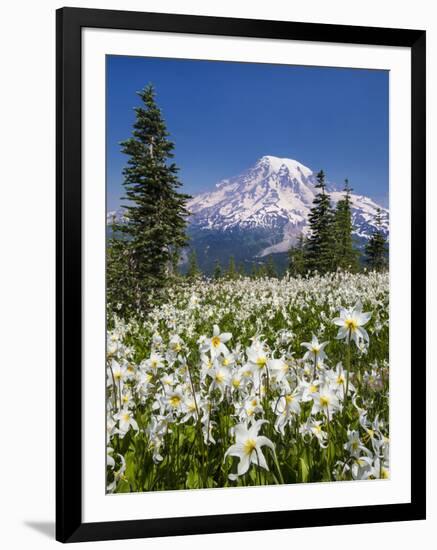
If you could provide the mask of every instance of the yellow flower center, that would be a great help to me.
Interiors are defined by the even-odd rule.
[[[258,403],[257,400],[258,399],[253,399],[251,403],[253,407],[256,407]]]
[[[177,407],[179,406],[181,402],[181,398],[177,395],[173,395],[170,399],[170,403],[173,407]]]
[[[118,371],[114,372],[114,379],[116,380],[120,380],[122,378],[122,374],[121,371]]]
[[[354,319],[346,319],[345,322],[345,327],[350,330],[353,331],[354,331],[357,329],[358,325],[356,320]]]
[[[317,388],[318,390],[317,386],[313,385],[311,385],[309,389],[311,393],[313,393],[317,392]]]
[[[224,360],[223,358],[223,364],[224,366],[228,366],[230,363],[229,359],[225,358]]]
[[[383,468],[381,470],[381,479],[388,479],[389,477],[389,471],[387,469]]]
[[[220,345],[221,342],[219,337],[218,336],[214,336],[211,341],[213,346],[216,348]]]
[[[312,346],[312,347],[311,351],[315,354],[318,354],[320,350],[320,346]]]
[[[344,376],[343,375],[339,375],[337,378],[337,384],[344,384],[345,382]]]
[[[247,411],[247,415],[250,417],[253,416],[254,412],[254,409],[253,408],[249,408]]]
[[[239,388],[241,383],[239,379],[233,379],[232,382],[233,387],[238,388]]]
[[[255,450],[256,446],[256,441],[253,439],[248,439],[244,444],[244,452],[248,455],[249,455]]]
[[[155,359],[151,361],[151,368],[153,369],[157,369],[158,363],[156,359]]]
[[[128,413],[124,413],[123,415],[122,413],[122,419],[124,422],[128,422],[130,419],[130,415]]]
[[[291,404],[294,400],[294,397],[291,395],[286,395],[285,398],[287,405]]]
[[[219,372],[215,374],[215,380],[219,383],[223,382],[224,381],[224,377],[223,373]]]
[[[329,398],[326,396],[320,396],[320,405],[323,407],[328,407],[329,403]]]
[[[267,362],[266,358],[263,356],[257,358],[256,363],[259,368],[264,368]]]

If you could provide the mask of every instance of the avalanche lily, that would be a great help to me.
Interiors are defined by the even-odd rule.
[[[229,448],[225,454],[225,458],[228,456],[234,456],[240,459],[237,469],[237,474],[230,474],[229,479],[234,480],[239,476],[244,475],[249,469],[251,463],[255,464],[262,468],[269,470],[268,466],[262,451],[262,446],[268,446],[275,453],[275,447],[271,440],[264,436],[258,434],[261,426],[268,421],[265,420],[258,420],[252,422],[249,427],[243,423],[238,424],[234,429],[236,439],[236,443]]]
[[[340,317],[334,318],[332,322],[340,328],[336,337],[338,339],[344,339],[349,342],[351,338],[359,348],[361,341],[369,342],[369,337],[367,332],[363,327],[370,319],[372,314],[369,312],[362,312],[362,305],[358,301],[352,309],[340,308]]]
[[[211,354],[211,357],[215,357],[221,354],[228,355],[229,351],[225,344],[227,342],[232,338],[232,333],[220,333],[219,325],[213,325],[213,336],[205,342],[208,346]]]

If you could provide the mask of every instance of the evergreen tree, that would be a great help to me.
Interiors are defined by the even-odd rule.
[[[309,222],[309,235],[306,247],[306,269],[312,271],[316,270],[321,274],[331,271],[335,268],[334,255],[335,248],[334,227],[334,216],[329,195],[326,192],[325,175],[322,169],[317,175],[317,183],[315,187],[321,190],[315,196],[308,220]]]
[[[155,102],[155,94],[153,86],[149,85],[137,94],[141,97],[141,106],[135,108],[136,119],[133,128],[132,136],[121,143],[122,152],[129,157],[123,172],[124,177],[126,222],[116,226],[117,233],[123,235],[118,244],[111,243],[112,252],[108,259],[116,263],[127,262],[129,273],[128,289],[123,288],[112,268],[108,268],[108,284],[111,289],[114,301],[121,303],[121,312],[144,310],[149,307],[153,298],[159,296],[173,274],[177,265],[181,248],[187,244],[186,230],[186,202],[190,197],[177,191],[181,185],[177,177],[178,169],[172,160],[174,145],[169,139],[165,123],[160,110]],[[113,259],[112,253],[118,257]]]
[[[246,276],[246,272],[245,267],[243,262],[240,262],[238,266],[238,274],[240,277],[244,277]]]
[[[258,277],[258,268],[256,264],[257,263],[253,263],[252,265],[250,277],[253,279],[254,279]]]
[[[266,265],[265,266],[265,275],[270,278],[276,278],[277,276],[276,268],[272,256],[269,256],[269,258]]]
[[[352,235],[353,229],[351,206],[351,194],[352,188],[350,187],[348,179],[345,180],[344,194],[343,198],[337,202],[335,213],[335,267],[354,272],[358,271],[359,266],[358,259],[358,251],[354,248]]]
[[[256,274],[256,278],[262,278],[266,277],[267,273],[266,266],[264,263],[262,263],[257,266]]]
[[[301,276],[305,275],[306,271],[306,267],[305,248],[304,238],[302,233],[300,233],[295,247],[292,247],[289,251],[289,261],[288,268],[290,275],[294,277]]]
[[[372,235],[365,248],[366,260],[367,267],[371,270],[382,271],[388,268],[387,247],[387,242],[382,229],[381,211],[378,207],[375,221],[376,223],[376,227]]]
[[[218,258],[215,262],[213,275],[214,279],[219,279],[222,275],[222,269],[219,261]]]
[[[235,279],[237,275],[235,260],[233,255],[231,255],[229,259],[229,263],[227,273],[227,277],[230,279]]]
[[[200,274],[200,270],[198,265],[196,251],[192,249],[188,257],[188,262],[187,277],[193,279],[199,276]]]

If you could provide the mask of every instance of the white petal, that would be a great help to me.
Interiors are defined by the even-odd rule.
[[[133,428],[137,431],[139,431],[139,428],[137,422],[132,418],[130,422]]]
[[[257,439],[257,447],[260,446],[267,446],[273,450],[274,451],[275,451],[275,447],[272,441],[266,437],[264,436],[259,436]]]
[[[233,456],[240,457],[244,455],[244,448],[242,444],[234,444],[227,450],[224,456],[225,459],[228,456]]]
[[[252,462],[267,470],[269,470],[266,460],[262,452],[261,448],[257,447],[256,452],[252,453],[255,457],[256,458],[252,458]]]
[[[250,464],[250,457],[246,454],[244,454],[241,458],[237,468],[237,472],[239,476],[243,475],[248,471]]]
[[[237,443],[248,438],[248,431],[245,425],[243,424],[237,424],[239,425],[235,426],[234,431]]]
[[[372,315],[372,313],[370,312],[364,312],[366,313],[362,313],[357,316],[357,320],[359,325],[365,325],[370,319]]]

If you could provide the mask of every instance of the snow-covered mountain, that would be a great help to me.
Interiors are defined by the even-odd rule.
[[[219,182],[213,191],[203,193],[193,198],[188,204],[188,208],[191,213],[190,223],[194,234],[198,235],[200,230],[204,237],[209,233],[245,233],[256,230],[258,235],[266,235],[260,239],[264,246],[255,255],[262,257],[269,254],[286,252],[301,232],[308,233],[308,217],[317,189],[315,189],[315,173],[309,168],[295,160],[264,155],[254,166],[238,176]],[[368,239],[374,227],[377,208],[381,208],[383,228],[387,235],[389,229],[388,210],[378,205],[369,197],[351,194],[353,222],[358,240]],[[329,191],[333,204],[343,197],[342,191]]]
[[[190,248],[195,250],[200,267],[206,273],[211,274],[217,261],[223,266],[228,265],[231,255],[239,266],[250,272],[254,264],[264,263],[271,253],[279,270],[283,270],[287,264],[287,252],[295,242],[300,233],[308,234],[308,216],[317,192],[315,172],[295,160],[265,155],[251,168],[239,175],[219,182],[212,191],[199,194],[189,201],[187,206],[190,213],[188,232],[190,239]],[[388,210],[380,206],[369,197],[351,194],[352,212],[356,245],[362,246],[374,230],[376,213],[379,206],[381,213],[383,230],[388,237],[389,225]],[[126,212],[121,208],[107,213],[108,232],[114,220],[124,222]],[[335,185],[328,182],[327,189],[334,204],[343,197],[342,191],[338,191]],[[187,256],[187,249],[183,253],[183,262]]]

